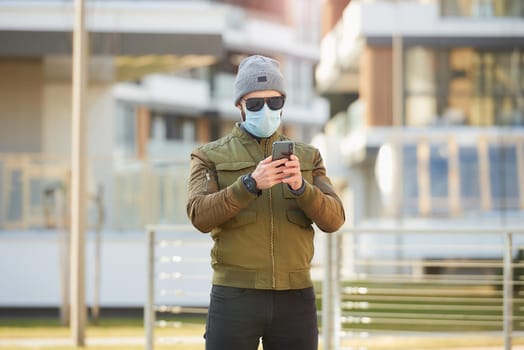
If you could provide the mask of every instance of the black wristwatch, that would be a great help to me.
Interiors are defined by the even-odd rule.
[[[248,191],[254,194],[259,195],[261,194],[261,191],[257,189],[257,185],[256,180],[250,175],[252,174],[242,175],[242,181],[244,185]]]

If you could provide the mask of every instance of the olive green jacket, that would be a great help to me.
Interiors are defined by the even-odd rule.
[[[244,288],[269,289],[298,289],[312,286],[310,275],[310,265],[314,251],[313,243],[314,231],[312,227],[313,222],[324,232],[335,232],[344,222],[345,218],[342,203],[332,187],[318,149],[303,143],[295,143],[295,153],[300,161],[301,172],[305,183],[305,191],[299,196],[292,193],[287,184],[279,184],[270,189],[265,190],[258,196],[248,191],[241,180],[241,176],[253,172],[258,163],[271,154],[273,141],[288,139],[277,132],[272,137],[258,141],[240,128],[238,123],[228,136],[195,149],[191,155],[191,161],[187,213],[194,226],[202,232],[211,232],[214,243],[211,253],[214,284]]]

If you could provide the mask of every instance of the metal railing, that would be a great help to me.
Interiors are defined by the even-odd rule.
[[[501,334],[505,350],[511,349],[514,332],[524,330],[524,228],[520,227],[479,227],[466,228],[442,227],[433,229],[423,228],[347,228],[326,238],[324,262],[325,276],[323,283],[323,308],[322,312],[324,349],[336,350],[346,348],[371,349],[376,348],[370,340],[383,335],[405,337],[416,335],[447,335],[452,338],[469,337],[470,332],[483,332],[490,335]],[[409,345],[404,344],[402,348],[409,349]]]
[[[506,350],[511,349],[514,335],[521,334],[524,328],[524,227],[485,227],[459,227],[420,228],[346,228],[334,234],[319,233],[324,248],[316,250],[321,256],[321,268],[324,275],[321,288],[316,295],[322,299],[321,320],[322,341],[324,350],[355,349],[379,349],[372,342],[383,335],[396,339],[403,349],[410,349],[409,342],[401,342],[419,335],[427,340],[432,337],[455,339],[466,338],[471,342],[471,332],[489,335],[500,340]],[[192,313],[206,313],[211,275],[209,256],[212,240],[206,235],[199,234],[190,225],[156,225],[147,227],[147,298],[144,311],[144,322],[146,338],[146,349],[153,350],[155,343],[155,328],[179,326],[169,320],[169,314]],[[188,301],[188,296],[197,298]]]
[[[180,327],[180,323],[169,320],[169,316],[175,314],[207,314],[207,302],[202,306],[202,300],[207,298],[211,281],[211,273],[209,257],[212,241],[209,236],[198,233],[191,225],[151,225],[146,228],[147,266],[147,298],[144,308],[144,324],[146,340],[146,350],[154,350],[155,340],[154,328]],[[158,313],[164,316],[164,320],[157,317]],[[169,269],[164,268],[169,265]]]

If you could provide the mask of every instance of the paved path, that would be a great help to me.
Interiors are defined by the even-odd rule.
[[[32,338],[30,339],[14,338],[12,339],[0,339],[0,348],[7,347],[19,347],[23,348],[28,347],[42,347],[71,346],[72,342],[70,338]],[[86,338],[86,346],[111,346],[134,345],[144,345],[145,341],[144,337],[93,337],[89,338]],[[205,344],[201,336],[195,336],[193,337],[187,336],[185,337],[157,337],[156,342],[159,344]]]
[[[0,339],[0,348],[23,348],[67,346],[71,346],[71,339],[67,338],[38,338],[24,339],[20,338],[6,339]],[[86,346],[103,346],[144,345],[145,341],[144,337],[92,337],[86,339]],[[205,344],[201,336],[186,336],[184,337],[157,337],[156,344]],[[504,346],[478,347],[473,347],[434,348],[431,350],[504,350]],[[524,345],[514,345],[511,350],[524,350]]]

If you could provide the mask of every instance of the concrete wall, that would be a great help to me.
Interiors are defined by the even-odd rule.
[[[44,78],[42,61],[38,59],[0,59],[0,152],[41,152],[41,144],[42,106],[42,89]]]
[[[72,90],[71,78],[71,58],[58,56],[56,57],[46,57],[44,66],[45,72],[45,81],[42,88],[43,113],[42,132],[42,152],[61,155],[69,155],[71,147]],[[112,95],[114,77],[113,58],[92,58],[88,69],[90,77],[86,97],[86,108],[88,153],[90,157],[103,157],[112,156],[114,141],[114,133],[115,105]]]
[[[69,156],[71,147],[72,88],[70,73],[70,60],[56,59],[0,59],[0,129],[0,152],[39,152]],[[88,149],[90,156],[104,157],[112,155],[114,140],[114,102],[112,97],[113,75],[109,72],[103,81],[97,74],[100,70],[100,60],[96,60],[90,67],[98,69],[93,72],[87,93]],[[105,66],[112,66],[112,59],[105,61]],[[62,68],[58,74],[56,67],[57,63]]]
[[[392,64],[392,52],[391,48],[383,47],[366,47],[363,51],[361,58],[360,87],[359,92],[361,101],[364,103],[364,123],[366,127],[375,126],[385,126],[393,124],[393,100],[392,81],[393,77]]]
[[[61,272],[64,266],[61,244],[64,232],[42,231],[0,231],[0,308],[19,307],[59,307],[61,303]],[[157,233],[156,268],[156,304],[196,306],[207,306],[209,301],[209,293],[211,286],[211,269],[209,256],[212,243],[210,236],[190,228],[173,232]],[[100,295],[100,306],[105,307],[143,307],[146,299],[147,281],[146,270],[147,264],[145,232],[128,232],[104,231],[102,235]],[[95,257],[95,235],[89,231],[86,240],[86,304],[91,305],[93,300]],[[312,264],[312,277],[319,282],[324,276],[323,266],[326,234],[318,231],[315,237],[315,254]],[[179,273],[178,278],[169,280],[160,278],[165,273],[174,274]],[[181,292],[176,295],[162,294],[162,289]],[[174,244],[161,246],[160,242],[167,240]],[[173,262],[174,255],[181,258],[179,262]],[[161,262],[160,256],[169,257],[167,261]]]
[[[55,232],[41,231],[39,232],[0,232],[0,280],[2,281],[0,291],[0,307],[59,307],[61,302],[61,270],[64,264],[61,260],[60,235]],[[102,307],[142,307],[146,299],[147,282],[146,275],[146,246],[145,233],[140,232],[130,233],[104,232],[101,255],[101,277],[100,302]],[[157,272],[164,271],[172,273],[181,271],[184,277],[167,285],[168,281],[157,281],[157,301],[175,303],[181,305],[207,305],[210,287],[211,271],[210,264],[204,257],[209,257],[209,252],[212,241],[209,236],[194,232],[188,232],[179,235],[186,243],[193,239],[209,243],[206,245],[180,246],[167,251],[159,247],[158,252],[193,258],[204,258],[203,263],[169,264],[159,264]],[[91,304],[93,300],[95,255],[94,245],[95,237],[92,233],[87,236],[86,257],[86,303]],[[172,297],[161,297],[160,288],[183,289],[190,295]],[[208,277],[198,280],[187,280],[190,275]]]

